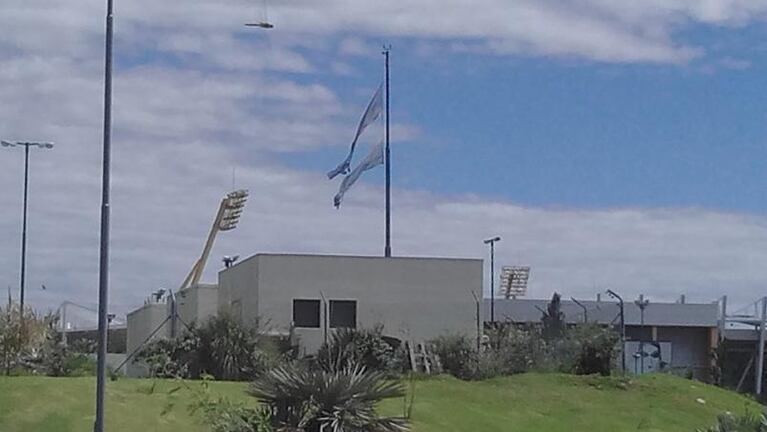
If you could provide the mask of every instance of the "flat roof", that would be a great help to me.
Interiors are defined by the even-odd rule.
[[[330,254],[289,253],[273,253],[265,252],[263,253],[257,253],[234,263],[231,268],[235,267],[245,262],[262,257],[297,257],[312,258],[361,259],[384,260],[421,260],[444,261],[465,261],[482,262],[483,258],[467,258],[445,257],[415,256],[399,256],[385,257],[376,255]],[[219,271],[226,271],[226,268]]]
[[[644,324],[648,326],[681,327],[718,327],[718,307],[716,303],[654,303],[650,301],[644,312]],[[516,322],[540,322],[543,313],[537,308],[546,309],[550,299],[501,299],[495,298],[495,321],[510,320]],[[585,301],[580,301],[586,309],[589,322],[596,322],[604,324],[619,323],[620,309],[617,302],[611,301]],[[566,323],[578,323],[584,321],[584,309],[572,301],[561,299],[561,310],[565,315]],[[624,308],[625,321],[626,325],[635,326],[641,325],[642,320],[640,308],[632,301],[626,301]],[[490,311],[490,299],[484,299],[484,318],[489,321]]]

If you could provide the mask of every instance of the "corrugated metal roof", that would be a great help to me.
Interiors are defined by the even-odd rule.
[[[717,327],[718,309],[716,303],[706,304],[651,303],[645,308],[644,319],[645,325],[652,326],[697,327]],[[545,310],[550,300],[528,299],[495,299],[495,318],[497,322],[509,319],[516,322],[540,322],[542,314],[538,308]],[[609,323],[613,322],[618,323],[620,310],[617,302],[603,301],[581,301],[587,310],[589,322]],[[565,320],[569,323],[584,322],[584,310],[572,301],[563,299],[561,303],[561,309],[565,316]],[[640,325],[641,321],[640,308],[632,301],[625,301],[625,319],[626,325]],[[489,321],[490,313],[490,299],[484,299],[484,318]]]

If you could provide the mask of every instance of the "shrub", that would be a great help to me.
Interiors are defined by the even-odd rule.
[[[342,328],[335,331],[328,342],[322,344],[317,354],[317,363],[324,371],[332,371],[345,369],[356,365],[360,365],[371,371],[381,371],[391,375],[402,372],[404,363],[402,354],[383,337],[383,326],[377,326],[371,329],[358,329]]]
[[[135,360],[146,364],[149,369],[149,375],[153,377],[162,378],[199,378],[199,368],[196,351],[197,349],[197,339],[193,334],[189,333],[175,339],[159,339],[150,343],[140,350],[135,357]]]
[[[583,324],[570,329],[567,336],[571,350],[575,355],[571,372],[579,375],[599,374],[605,376],[610,375],[616,355],[616,348],[620,338],[617,332],[610,328],[592,324]]]
[[[443,336],[434,340],[435,350],[440,357],[443,366],[447,372],[461,379],[476,380],[521,373],[533,370],[547,372],[556,372],[580,374],[595,374],[610,375],[619,336],[611,329],[592,324],[578,325],[564,333],[562,338],[547,341],[543,338],[541,325],[522,328],[509,324],[495,327],[486,331],[484,342],[479,351],[474,346],[470,338],[460,335]]]
[[[256,320],[252,325],[245,325],[241,321],[225,314],[210,318],[201,326],[192,326],[180,336],[172,340],[160,339],[145,346],[136,356],[136,360],[143,362],[149,366],[151,376],[166,378],[172,377],[198,379],[206,373],[219,380],[251,380],[258,376],[278,362],[282,354],[270,337],[266,336]]]
[[[741,416],[737,416],[730,413],[721,414],[717,419],[717,425],[704,430],[698,429],[698,432],[767,432],[767,418],[763,415],[757,416],[751,413],[747,413]]]
[[[339,431],[395,432],[408,430],[408,422],[402,417],[381,417],[376,414],[375,407],[382,399],[404,396],[404,389],[399,382],[386,379],[385,373],[377,371],[367,371],[363,366],[356,366],[334,371],[310,369],[298,363],[293,362],[275,368],[254,381],[250,386],[249,393],[268,407],[273,426],[279,430],[318,432],[325,430]]]
[[[32,372],[40,361],[40,353],[50,334],[57,317],[51,313],[43,317],[27,306],[23,312],[23,333],[21,324],[22,320],[22,312],[19,304],[9,300],[7,304],[0,307],[0,365],[7,375],[11,373],[23,374]]]
[[[190,407],[193,414],[201,413],[203,423],[210,427],[210,432],[272,432],[271,421],[268,409],[264,407],[260,408],[249,407],[241,403],[233,403],[229,399],[221,397],[215,399],[210,397],[207,381],[203,381],[202,388],[196,395],[196,400]]]
[[[441,336],[431,342],[434,347],[434,351],[439,357],[444,370],[454,376],[461,379],[473,379],[477,368],[477,354],[473,341],[464,335],[455,334]]]

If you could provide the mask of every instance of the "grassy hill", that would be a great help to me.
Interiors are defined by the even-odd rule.
[[[440,377],[416,381],[416,394],[413,412],[413,431],[418,432],[478,432],[523,431],[572,432],[669,431],[692,432],[697,428],[710,425],[720,412],[759,412],[759,405],[740,395],[692,381],[665,375],[646,376],[627,383],[617,378],[582,377],[553,374],[525,374],[481,382],[462,382],[449,377]],[[90,378],[1,377],[0,382],[0,432],[68,432],[92,430],[94,380]],[[201,432],[206,431],[188,411],[187,407],[192,397],[189,387],[170,393],[180,385],[172,381],[123,379],[108,383],[107,427],[110,432]],[[242,383],[211,383],[212,393],[240,400],[251,401],[243,392],[247,385]],[[388,400],[380,407],[385,414],[400,415],[403,410],[403,400]],[[201,385],[190,381],[192,387]]]

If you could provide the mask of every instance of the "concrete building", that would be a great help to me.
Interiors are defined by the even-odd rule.
[[[476,303],[471,292],[481,297],[483,268],[481,259],[415,258],[317,255],[258,254],[219,271],[218,284],[196,284],[176,293],[175,298],[178,319],[172,319],[172,303],[169,296],[148,299],[142,307],[128,314],[127,351],[131,353],[149,338],[169,337],[183,330],[185,323],[200,322],[219,312],[227,312],[247,322],[258,318],[272,333],[295,335],[303,354],[313,354],[333,330],[342,327],[371,327],[383,324],[385,335],[399,340],[424,341],[448,333],[476,334],[477,329]],[[131,362],[127,369],[128,376],[143,374],[143,368]]]
[[[663,361],[664,368],[681,372],[691,371],[696,378],[707,379],[711,365],[711,352],[718,345],[719,308],[717,303],[692,304],[688,303],[660,303],[650,302],[645,309],[643,318],[640,308],[632,301],[626,300],[624,307],[624,317],[626,328],[626,369],[631,372],[641,372],[639,353],[640,341],[644,342],[644,350],[647,354],[644,363],[644,372],[651,372],[659,370]],[[594,323],[618,325],[620,321],[620,308],[615,301],[580,301],[581,306],[572,301],[561,300],[561,309],[568,324],[582,323],[586,321]],[[498,322],[510,321],[516,323],[540,323],[542,314],[550,300],[516,299],[495,299],[495,317]],[[490,301],[485,300],[485,317],[489,316]],[[658,357],[653,356],[657,350]]]
[[[392,258],[349,256],[258,254],[219,272],[218,309],[228,311],[247,321],[258,317],[276,331],[286,332],[292,327],[306,353],[315,352],[329,332],[338,327],[369,327],[382,324],[386,335],[402,340],[423,341],[448,332],[476,333],[475,301],[471,293],[482,293],[482,261],[477,259],[409,258]]]
[[[483,261],[478,259],[419,258],[391,258],[356,256],[282,254],[257,254],[219,271],[217,284],[193,284],[171,297],[167,296],[147,300],[143,306],[128,315],[127,352],[131,353],[150,337],[170,337],[183,331],[185,323],[200,322],[217,313],[227,312],[247,322],[257,318],[274,333],[294,335],[303,354],[313,354],[335,329],[343,327],[371,327],[383,324],[385,335],[392,338],[421,342],[448,333],[477,334],[478,324],[489,317],[489,299],[479,309],[474,296],[480,297],[483,290]],[[631,372],[650,372],[661,368],[681,371],[692,371],[697,378],[706,378],[711,365],[711,350],[717,346],[719,309],[717,304],[649,303],[643,316],[638,306],[627,299],[625,307],[627,370]],[[561,309],[569,324],[587,321],[607,325],[619,323],[620,309],[615,301],[583,301],[580,305],[563,299]],[[495,299],[496,322],[539,323],[549,300],[513,299]],[[640,371],[639,350],[641,344],[646,352],[644,370]],[[140,373],[142,369],[133,367],[128,370],[129,375]]]

